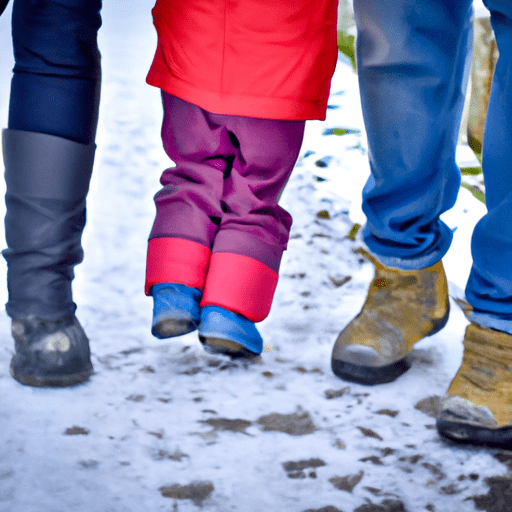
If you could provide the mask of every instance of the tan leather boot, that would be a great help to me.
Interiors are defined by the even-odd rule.
[[[467,327],[464,340],[464,351],[462,363],[445,396],[441,402],[441,408],[437,423],[438,430],[442,435],[460,442],[492,445],[512,448],[512,335],[491,329],[482,327],[472,323]]]
[[[365,384],[377,384],[393,381],[410,367],[407,358],[416,342],[439,331],[446,324],[449,313],[449,303],[446,277],[441,261],[430,267],[419,270],[402,270],[385,266],[370,255],[364,252],[362,253],[375,264],[375,276],[369,288],[367,299],[361,311],[338,336],[332,352],[332,370],[340,378]]]

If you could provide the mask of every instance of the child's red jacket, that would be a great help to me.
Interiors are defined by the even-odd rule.
[[[324,119],[329,93],[330,82],[337,59],[336,30],[337,0],[158,0],[152,12],[158,36],[157,51],[147,78],[148,83],[213,113],[273,119],[295,120]]]

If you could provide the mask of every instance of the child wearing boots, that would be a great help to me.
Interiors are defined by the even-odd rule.
[[[263,341],[255,325],[268,315],[277,281],[281,256],[286,247],[292,220],[290,215],[278,205],[278,200],[296,162],[303,139],[305,120],[325,118],[330,82],[337,59],[336,34],[337,1],[333,0],[298,0],[291,2],[268,0],[158,0],[152,12],[158,37],[157,51],[147,78],[148,83],[162,90],[164,113],[162,135],[164,149],[176,166],[164,171],[161,179],[162,189],[155,195],[156,217],[149,237],[145,291],[154,299],[152,334],[158,338],[169,338],[198,330],[200,340],[208,351],[224,353],[233,357],[250,357],[262,353]]]

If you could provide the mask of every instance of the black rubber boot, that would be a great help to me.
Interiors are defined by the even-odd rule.
[[[72,315],[58,320],[48,320],[32,317],[21,320],[13,319],[12,324],[12,333],[15,343],[15,352],[10,365],[10,374],[19,382],[25,385],[41,387],[58,387],[75,385],[87,380],[93,372],[90,356],[89,342],[76,316]]]
[[[88,340],[75,317],[76,306],[72,299],[71,283],[74,277],[74,266],[83,260],[81,237],[85,222],[85,204],[94,160],[95,144],[85,145],[47,134],[8,129],[3,131],[3,146],[6,186],[6,214],[5,221],[7,248],[3,253],[8,265],[8,285],[9,299],[5,309],[13,321],[13,335],[15,339],[15,353],[11,365],[11,375],[21,383],[36,386],[66,386],[85,381],[92,372]]]

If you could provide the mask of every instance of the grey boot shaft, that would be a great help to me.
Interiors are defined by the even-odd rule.
[[[74,266],[83,260],[81,238],[86,219],[86,202],[95,154],[95,144],[85,145],[49,134],[7,129],[3,133],[3,150],[6,185],[6,209],[5,225],[7,249],[2,252],[8,264],[8,283],[9,299],[6,306],[8,315],[14,318],[24,318],[34,316],[45,319],[57,319],[74,313],[76,307],[72,300],[71,283],[74,276]]]

